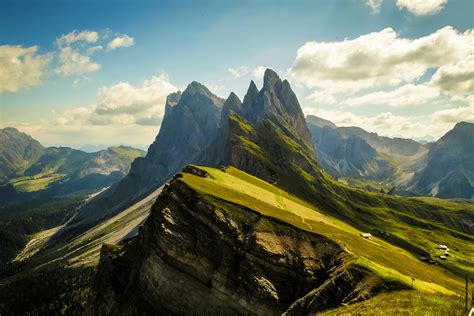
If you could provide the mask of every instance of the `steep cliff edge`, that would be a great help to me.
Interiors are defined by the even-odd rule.
[[[155,140],[150,146],[146,156],[134,160],[126,177],[80,209],[76,217],[59,231],[55,239],[69,239],[78,235],[99,222],[111,217],[129,207],[155,190],[162,185],[189,163],[194,163],[197,155],[208,146],[212,139],[217,135],[222,107],[224,100],[211,93],[205,86],[194,81],[187,86],[183,93],[179,92],[173,93],[168,96],[165,106],[165,113],[160,130]]]
[[[187,167],[182,173],[178,174],[164,190],[154,205],[150,216],[137,238],[122,247],[111,245],[103,247],[97,275],[91,291],[90,302],[87,313],[91,315],[134,314],[179,314],[185,313],[208,314],[280,314],[286,311],[289,315],[315,312],[370,296],[374,293],[400,287],[394,283],[385,281],[365,268],[351,264],[351,255],[337,243],[322,235],[306,231],[238,204],[208,196],[204,197],[185,180],[190,175],[206,178],[214,177],[202,169]]]

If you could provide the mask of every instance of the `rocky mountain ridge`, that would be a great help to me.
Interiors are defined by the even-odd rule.
[[[372,274],[369,270],[348,264],[346,259],[351,256],[337,244],[323,236],[307,232],[263,216],[249,209],[221,207],[206,202],[181,179],[183,175],[179,173],[166,187],[153,206],[150,216],[137,238],[121,248],[113,245],[104,246],[87,313],[91,315],[180,313],[213,314],[238,314],[297,315],[313,313],[345,303],[350,303],[379,292],[404,287],[383,280]],[[201,169],[187,166],[182,173],[203,177],[211,176]]]
[[[370,133],[358,127],[338,127],[331,122],[314,116],[308,116],[306,119],[312,134],[312,140],[318,152],[323,168],[332,175],[336,177],[350,177],[379,181],[390,188],[394,188],[395,192],[403,194],[434,196],[444,198],[462,198],[473,199],[474,183],[472,163],[474,153],[472,140],[473,128],[473,123],[463,122],[459,123],[450,131],[437,141],[424,145],[409,139],[383,137],[374,133]]]

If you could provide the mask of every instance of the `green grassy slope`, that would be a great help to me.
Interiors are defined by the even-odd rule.
[[[390,243],[408,251],[417,257],[426,255],[437,261],[444,269],[461,277],[466,272],[474,273],[474,260],[470,254],[474,252],[474,202],[464,200],[442,200],[434,198],[406,198],[376,193],[350,187],[338,182],[318,168],[317,163],[309,157],[305,148],[291,139],[291,131],[266,121],[259,122],[255,127],[236,115],[232,115],[228,120],[233,128],[233,147],[239,149],[238,156],[241,161],[252,161],[252,167],[230,161],[232,165],[273,183],[284,191],[290,192],[313,205],[323,213],[347,223],[361,231],[369,232]],[[441,253],[436,250],[438,244],[447,244],[451,250],[451,257],[446,261],[438,260]],[[269,173],[270,177],[264,178]],[[265,174],[260,170],[266,170]]]
[[[453,316],[460,315],[465,315],[464,305],[462,299],[455,297],[438,294],[430,295],[414,291],[402,291],[404,292],[384,293],[365,301],[341,307],[318,314],[319,315],[336,315],[340,316],[345,315],[410,315],[437,315],[441,316],[448,315]]]
[[[6,182],[13,184],[17,191],[24,192],[33,192],[48,189],[54,184],[63,184],[68,181],[71,183],[83,180],[88,176],[97,175],[104,177],[113,172],[118,172],[125,174],[129,171],[131,163],[134,159],[145,155],[144,151],[130,147],[122,146],[110,147],[106,150],[99,151],[94,153],[88,153],[73,149],[64,147],[52,147],[46,148],[40,156],[26,163],[13,174]],[[94,181],[99,184],[100,180],[91,180],[91,184],[84,185],[87,187],[91,186]]]
[[[329,216],[316,207],[270,184],[231,167],[227,168],[224,172],[218,169],[199,167],[208,172],[210,176],[204,178],[184,173],[182,180],[192,188],[203,196],[206,200],[224,207],[227,202],[247,207],[259,212],[263,215],[273,217],[291,224],[301,229],[318,233],[326,236],[344,245],[350,253],[354,253],[355,263],[365,266],[386,278],[400,279],[404,283],[411,284],[411,277],[415,278],[414,287],[423,291],[438,292],[453,294],[462,292],[463,284],[461,278],[439,266],[425,264],[412,254],[405,250],[381,239],[376,237],[370,240],[359,237],[362,231],[336,218]],[[463,246],[472,247],[469,243],[464,242]]]
[[[9,127],[9,128],[0,129],[0,183],[4,182],[11,174],[26,167],[42,155],[45,149],[40,143],[29,136],[29,135],[22,133],[14,128]]]

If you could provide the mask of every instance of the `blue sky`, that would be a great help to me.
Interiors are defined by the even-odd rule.
[[[175,89],[181,89],[194,80],[204,83],[215,93],[224,97],[234,90],[242,99],[251,78],[261,85],[260,68],[271,67],[291,82],[305,112],[329,118],[340,125],[357,125],[385,135],[423,138],[427,134],[436,138],[453,126],[457,119],[474,120],[474,112],[472,108],[472,73],[467,69],[473,53],[472,34],[470,32],[474,23],[474,1],[426,0],[429,5],[415,7],[405,0],[262,1],[0,1],[0,79],[10,81],[0,90],[0,126],[16,126],[47,144],[80,146],[87,143],[148,145],[158,132],[165,95]],[[390,72],[373,74],[370,68],[349,64],[355,50],[361,50],[361,56],[373,58],[374,69],[382,68],[397,55],[401,64]],[[346,70],[339,74],[326,50],[340,52],[344,65],[362,75],[354,79]],[[388,57],[383,50],[384,44],[392,45],[395,52],[401,46],[400,54]],[[116,38],[129,38],[113,50],[109,45]],[[439,59],[444,53],[453,56],[448,62],[428,58],[430,53]],[[76,34],[76,39],[70,42],[57,40],[63,35]],[[78,39],[77,35],[95,32],[98,38]],[[452,78],[453,70],[461,81],[446,83],[445,78]],[[305,56],[297,56],[299,49],[306,45]],[[102,49],[88,54],[88,49],[101,45]],[[417,69],[412,75],[399,74],[405,70]],[[427,51],[427,57],[409,57]],[[312,64],[308,61],[320,58],[322,63]],[[369,45],[380,52],[373,56]],[[16,57],[22,65],[10,64]],[[25,49],[37,46],[35,53]],[[427,44],[438,39],[441,44]],[[387,28],[394,31],[382,33]],[[365,38],[375,32],[373,38]]]

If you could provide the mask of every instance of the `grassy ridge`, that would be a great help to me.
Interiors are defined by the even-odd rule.
[[[461,293],[463,286],[461,279],[440,267],[430,266],[420,261],[407,251],[378,238],[367,240],[360,237],[361,231],[336,218],[326,215],[317,208],[286,192],[263,181],[242,172],[234,168],[227,168],[225,172],[211,168],[201,168],[208,172],[210,176],[204,178],[184,173],[182,180],[206,199],[213,203],[219,203],[219,199],[247,207],[268,216],[284,221],[299,228],[326,236],[345,246],[347,250],[362,260],[359,264],[366,262],[368,267],[385,277],[384,271],[389,271],[393,275],[400,275],[401,281],[410,282],[412,277],[416,279],[414,287],[424,291],[439,292],[448,294]]]
[[[401,291],[403,292],[387,293],[381,294],[362,302],[341,307],[321,313],[320,315],[393,315],[443,315],[458,316],[465,315],[462,299],[455,297],[436,294],[432,295],[427,295],[414,291]]]

